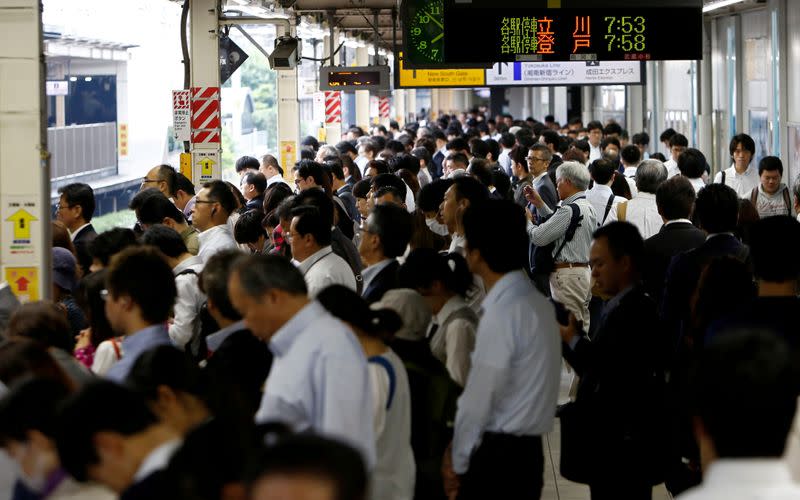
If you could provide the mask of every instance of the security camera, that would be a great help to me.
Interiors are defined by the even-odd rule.
[[[279,70],[286,69],[291,69],[295,68],[300,59],[299,47],[300,49],[299,39],[285,36],[275,40],[275,48],[268,58],[271,69]]]

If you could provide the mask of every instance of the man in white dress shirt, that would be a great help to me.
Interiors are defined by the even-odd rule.
[[[522,208],[509,201],[490,200],[481,206],[468,209],[464,217],[467,246],[467,259],[470,269],[482,278],[488,291],[482,305],[483,312],[478,328],[471,369],[458,404],[452,448],[452,470],[446,474],[446,482],[458,489],[458,499],[516,498],[539,499],[543,483],[542,437],[552,429],[558,392],[560,365],[560,344],[554,309],[544,296],[537,291],[522,269],[528,263],[526,219]]]
[[[598,121],[591,121],[587,126],[588,140],[590,146],[589,163],[604,156],[601,148],[601,144],[603,137],[603,125]]]
[[[616,164],[606,159],[600,159],[592,163],[589,168],[594,183],[593,187],[586,192],[586,198],[594,208],[598,227],[602,226],[611,222],[617,220],[617,205],[626,201],[625,197],[615,196],[610,186],[613,182],[616,169]]]
[[[674,134],[669,140],[669,146],[671,157],[668,161],[664,163],[665,167],[667,168],[668,178],[670,178],[681,173],[678,167],[678,160],[680,156],[688,147],[688,140],[683,134]]]
[[[274,359],[256,418],[257,422],[282,421],[297,431],[309,430],[345,441],[359,449],[370,468],[375,462],[372,401],[367,363],[362,347],[349,327],[328,313],[320,303],[308,299],[305,280],[298,269],[283,257],[260,254],[242,257],[234,265],[228,284],[232,304],[243,316],[245,325],[259,338],[269,343]]]
[[[618,220],[626,221],[635,225],[644,239],[651,237],[659,232],[664,222],[658,211],[655,192],[658,188],[667,178],[667,173],[663,163],[658,160],[650,159],[642,162],[637,169],[636,181],[638,192],[637,196],[618,208]]]
[[[212,254],[224,249],[238,248],[228,224],[228,218],[235,209],[235,199],[227,184],[219,179],[205,184],[197,195],[195,205],[192,211],[193,225],[201,232],[199,236],[200,246],[198,255],[205,263]]]
[[[714,179],[714,183],[722,183],[727,185],[735,190],[740,198],[748,198],[754,188],[759,185],[759,177],[757,168],[752,161],[755,155],[755,141],[748,134],[738,134],[731,139],[729,150],[734,163],[729,168],[717,173]]]
[[[697,193],[705,186],[705,182],[702,177],[705,172],[705,168],[707,163],[706,159],[702,152],[694,148],[688,148],[679,156],[678,163],[678,167],[681,174],[688,179]]]
[[[335,254],[331,247],[331,224],[323,220],[321,213],[316,207],[308,206],[300,206],[292,210],[292,219],[288,239],[292,249],[292,256],[299,263],[298,268],[303,275],[307,285],[309,297],[313,298],[326,287],[335,284],[343,285],[355,291],[357,287],[355,277],[348,263],[341,257]]]
[[[265,154],[260,161],[259,171],[267,178],[267,187],[268,187],[276,183],[283,183],[288,185],[288,183],[283,177],[284,172],[277,160],[273,155]]]
[[[702,484],[678,496],[679,500],[745,499],[784,500],[800,498],[800,485],[793,482],[788,464],[783,457],[785,447],[797,405],[798,383],[791,350],[782,340],[768,331],[731,330],[719,335],[702,351],[697,373],[692,385],[694,396],[695,433],[699,446],[704,479]]]

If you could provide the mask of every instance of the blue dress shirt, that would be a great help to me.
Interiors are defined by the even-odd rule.
[[[472,366],[463,392],[458,401],[452,452],[454,472],[462,474],[468,470],[471,453],[478,447],[484,431],[522,436],[542,435],[551,431],[553,426],[560,380],[561,343],[553,306],[535,288],[523,270],[505,274],[489,291],[482,304],[483,313],[478,326],[475,348],[471,360]]]
[[[109,379],[120,383],[124,381],[133,365],[141,354],[151,349],[161,345],[172,345],[166,324],[160,324],[148,327],[125,337],[122,342],[121,345],[123,355],[121,359],[110,368],[106,375]]]
[[[275,357],[267,380],[260,407],[256,415],[256,422],[282,421],[297,431],[309,430],[343,440],[361,451],[369,467],[375,465],[375,442],[373,424],[373,407],[367,361],[362,348],[352,331],[317,302],[310,302],[272,336],[269,346]]]

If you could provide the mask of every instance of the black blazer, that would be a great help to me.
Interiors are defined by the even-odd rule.
[[[379,301],[388,290],[398,288],[398,277],[399,263],[394,260],[378,273],[363,292],[362,296],[369,304]]]
[[[433,168],[429,169],[431,176],[432,180],[440,179],[443,175],[443,163],[445,156],[439,149],[432,157]]]
[[[92,263],[92,257],[89,251],[89,245],[94,240],[97,235],[96,231],[91,224],[90,224],[79,230],[73,238],[73,244],[76,250],[78,265],[82,268],[84,277],[90,273],[89,269]]]
[[[644,273],[643,278],[646,290],[655,300],[660,301],[663,293],[667,269],[673,257],[681,253],[697,248],[705,242],[706,236],[704,232],[687,222],[678,222],[662,226],[661,231],[644,241],[645,258]]]
[[[596,464],[592,469],[599,480],[620,477],[622,469],[627,477],[650,480],[654,485],[663,480],[666,440],[659,437],[667,434],[665,403],[665,338],[659,326],[656,303],[644,291],[643,286],[636,286],[623,296],[619,304],[603,316],[593,338],[580,337],[574,349],[563,344],[564,356],[580,377],[575,403],[590,419],[592,428],[597,430],[591,437],[592,443],[587,443],[587,451],[598,450]]]
[[[556,177],[556,171],[559,165],[563,164],[563,160],[559,155],[553,154],[552,158],[548,167],[548,174],[554,186],[557,184]]]

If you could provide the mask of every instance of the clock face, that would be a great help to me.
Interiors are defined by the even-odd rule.
[[[430,0],[425,2],[421,2],[409,21],[409,28],[407,32],[409,34],[408,49],[417,56],[413,59],[435,63],[444,63],[444,31],[443,0]]]

